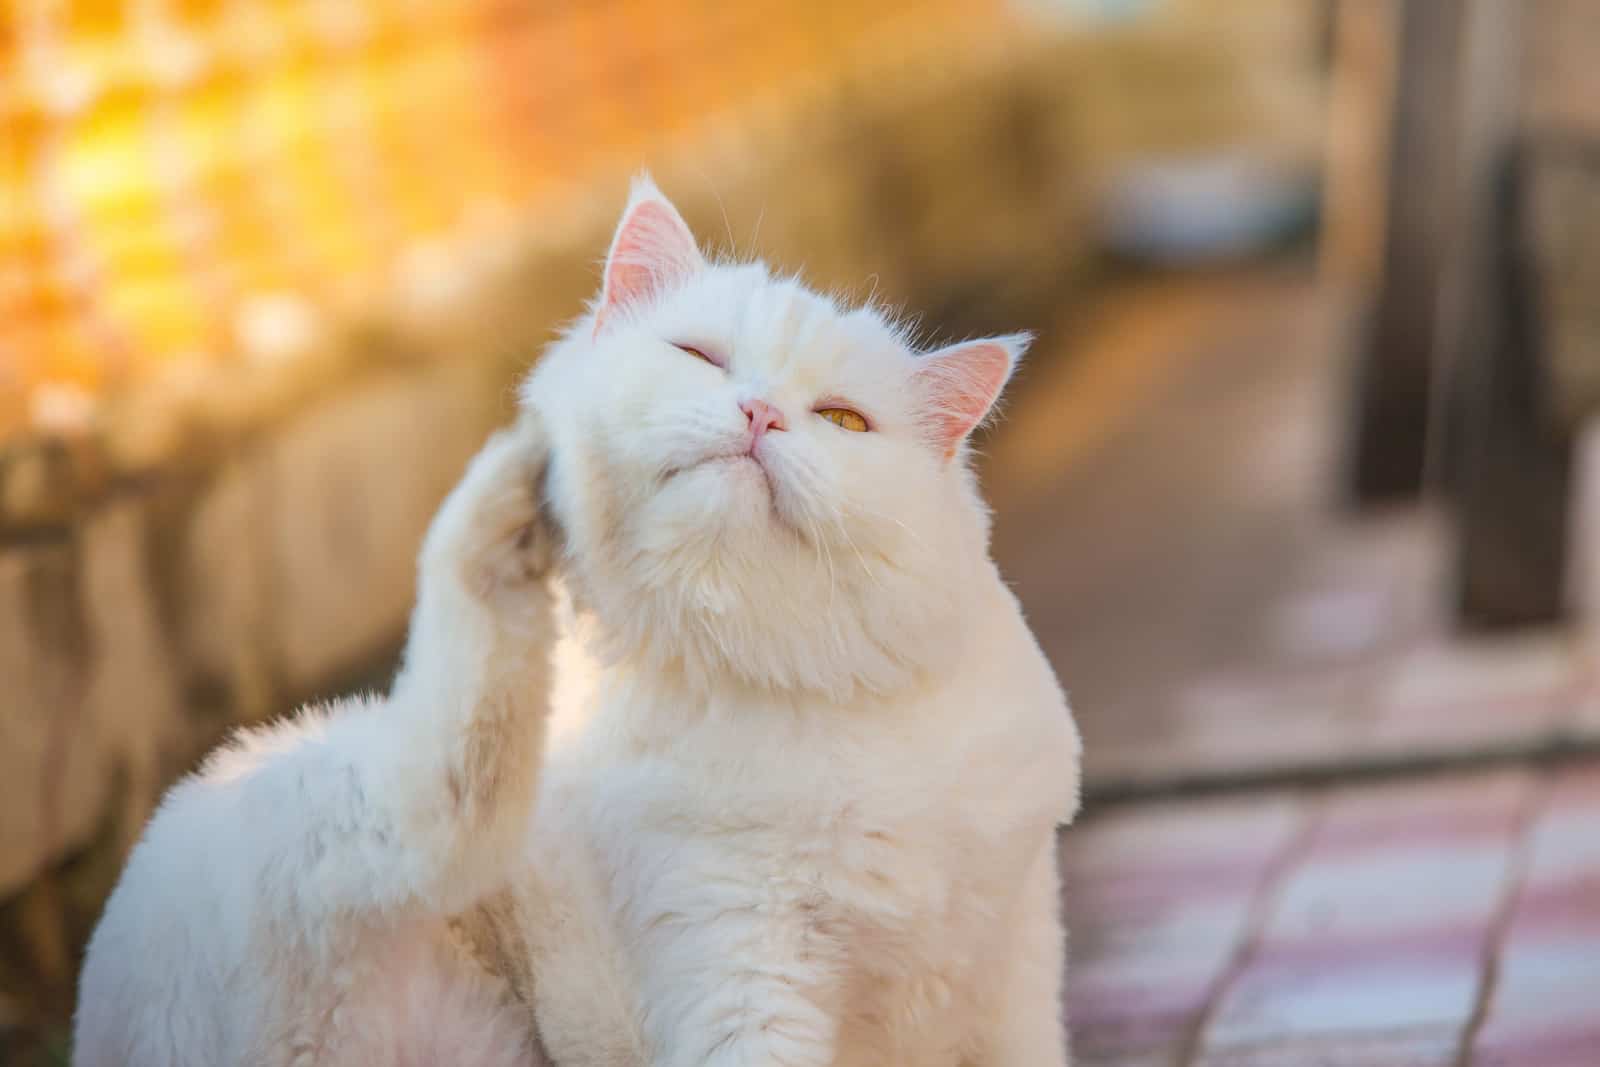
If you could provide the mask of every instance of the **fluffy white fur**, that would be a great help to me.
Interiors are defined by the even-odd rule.
[[[966,464],[965,437],[988,411],[1024,346],[1020,337],[973,342],[921,356],[873,309],[845,310],[760,266],[707,264],[671,204],[641,180],[618,228],[597,305],[549,351],[525,386],[520,429],[493,442],[440,513],[425,549],[407,664],[388,700],[332,709],[244,739],[173,791],[137,849],[89,949],[78,1016],[77,1064],[311,1063],[500,1065],[550,1059],[561,1066],[1046,1067],[1066,1064],[1054,829],[1076,810],[1079,744],[1060,690],[987,553],[987,517]],[[830,406],[860,411],[872,428],[853,433],[815,413]],[[743,409],[759,399],[777,410],[782,426],[759,433]],[[559,529],[562,590],[542,580]]]

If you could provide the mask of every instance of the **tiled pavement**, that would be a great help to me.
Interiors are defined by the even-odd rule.
[[[1071,941],[1066,994],[1079,1067],[1600,1067],[1600,684],[1593,625],[1470,639],[1453,632],[1440,595],[1447,544],[1437,520],[1421,510],[1356,520],[1331,507],[1340,367],[1313,286],[1293,272],[1153,285],[1109,306],[1081,335],[1072,361],[1037,360],[991,450],[987,481],[997,507],[996,552],[1070,692],[1086,740],[1087,811],[1063,836],[1062,857]],[[1580,562],[1599,604],[1600,558]]]
[[[1071,945],[1067,1001],[1079,1067],[1594,1067],[1600,1063],[1600,761],[1550,769],[1514,769],[1358,786],[1119,806],[1090,817],[1064,835],[1063,854]]]
[[[996,553],[1070,693],[1085,737],[1090,791],[1123,793],[1197,781],[1336,772],[1348,766],[1470,761],[1505,751],[1540,751],[1600,738],[1600,714],[1589,699],[1592,644],[1560,630],[1472,640],[1454,633],[1443,596],[1448,544],[1438,519],[1421,508],[1358,519],[1333,506],[1340,431],[1337,400],[1342,364],[1314,284],[1290,271],[1149,284],[1112,300],[1056,363],[1041,355],[989,449],[988,485],[996,505]],[[1578,569],[1600,576],[1600,559],[1587,559]],[[1578,542],[1600,548],[1600,531]]]
[[[1088,757],[1096,793],[1119,794],[1188,783],[1247,778],[1291,779],[1312,774],[1324,778],[1417,765],[1466,765],[1521,756],[1543,756],[1600,744],[1600,694],[1588,643],[1569,633],[1553,630],[1496,637],[1429,640],[1369,660],[1300,671],[1224,671],[1195,679],[1174,696],[1174,713],[1159,745],[1141,737],[1091,747]]]

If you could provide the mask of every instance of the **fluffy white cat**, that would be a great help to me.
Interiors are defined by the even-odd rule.
[[[757,264],[708,264],[673,206],[641,179],[615,235],[597,303],[543,358],[523,389],[524,419],[476,460],[429,532],[406,663],[387,701],[340,706],[245,736],[169,796],[133,856],[89,949],[74,1048],[77,1064],[535,1064],[544,1056],[562,1067],[1058,1067],[1066,1063],[1055,830],[1076,811],[1080,745],[1059,687],[987,553],[988,519],[967,464],[966,437],[990,410],[1026,344],[1020,336],[972,342],[921,355],[874,309],[846,310]]]

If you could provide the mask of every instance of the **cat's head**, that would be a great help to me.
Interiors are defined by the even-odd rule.
[[[648,179],[637,180],[605,263],[602,291],[588,314],[548,351],[524,386],[523,401],[545,424],[553,446],[547,494],[567,537],[569,582],[612,655],[641,658],[701,686],[728,676],[764,688],[819,690],[841,699],[857,689],[888,693],[948,655],[959,636],[963,601],[988,574],[987,518],[967,466],[967,436],[986,417],[1027,343],[1024,335],[976,341],[921,354],[874,308],[846,309],[759,264],[708,263],[679,214]]]

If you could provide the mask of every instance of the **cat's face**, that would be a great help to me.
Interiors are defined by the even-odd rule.
[[[972,343],[920,356],[872,309],[844,310],[789,279],[773,279],[760,264],[725,266],[705,263],[677,213],[649,183],[640,183],[618,230],[598,307],[549,352],[525,387],[524,400],[547,424],[553,447],[549,494],[568,537],[570,581],[617,655],[639,655],[701,683],[726,674],[763,687],[817,689],[842,697],[858,686],[882,692],[904,683],[952,640],[964,588],[987,563],[985,519],[964,463],[964,438],[988,410],[1024,345],[1019,337]]]

